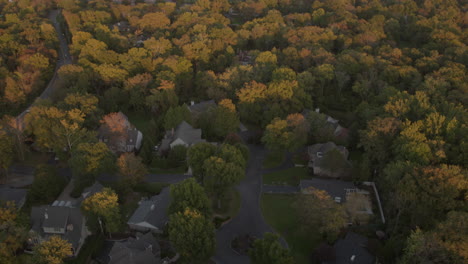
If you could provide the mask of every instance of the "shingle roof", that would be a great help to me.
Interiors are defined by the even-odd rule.
[[[352,232],[347,232],[345,239],[338,239],[334,246],[335,250],[336,258],[336,264],[347,264],[352,262],[350,260],[353,255],[355,256],[353,263],[366,264],[370,264],[374,263],[374,257],[368,252],[366,248],[368,240],[367,238],[358,234]]]
[[[75,249],[78,248],[82,233],[82,229],[84,222],[84,218],[79,208],[74,208],[59,206],[41,206],[39,207],[32,207],[31,212],[31,230],[45,238],[52,235],[59,235],[70,242]],[[65,234],[50,234],[44,233],[43,227],[52,228],[65,228]],[[47,219],[44,217],[47,212]],[[70,229],[66,227],[70,225]]]
[[[202,132],[201,129],[196,129],[191,126],[191,125],[184,121],[182,121],[177,127],[174,136],[174,140],[178,138],[182,139],[183,141],[189,145],[191,145],[202,141],[201,136]]]
[[[100,183],[96,181],[93,185],[84,189],[82,193],[83,198],[87,198],[87,197],[91,196],[96,193],[102,191],[102,190],[104,187],[104,186],[100,184]]]
[[[216,106],[216,104],[214,100],[210,100],[206,101],[203,101],[199,103],[188,106],[189,110],[193,113],[194,112],[200,113],[206,111],[211,107],[214,106]]]
[[[127,224],[140,224],[138,223],[146,222],[160,229],[162,229],[167,221],[168,220],[167,211],[170,201],[169,187],[165,187],[159,195],[151,197],[151,199],[147,200],[141,202],[139,206],[128,221]]]
[[[142,138],[143,136],[141,132],[137,130],[135,126],[130,123],[127,116],[121,112],[116,113],[125,123],[126,131],[125,135],[121,137],[117,136],[113,136],[113,134],[110,129],[105,123],[101,125],[98,130],[98,139],[106,143],[112,151],[117,152],[127,152],[127,145],[134,145],[137,150],[141,145]]]
[[[152,233],[148,233],[144,235],[138,234],[136,238],[130,238],[126,241],[122,242],[115,242],[109,254],[110,259],[109,264],[154,264],[161,263],[160,256],[160,249],[159,245],[156,240],[151,234]]]

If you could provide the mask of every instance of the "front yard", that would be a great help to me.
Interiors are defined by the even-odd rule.
[[[283,185],[298,186],[301,179],[307,179],[311,177],[308,173],[308,169],[305,167],[294,167],[285,170],[269,173],[263,175],[263,184],[276,185]]]
[[[300,264],[311,263],[310,258],[313,251],[321,241],[321,240],[318,234],[311,234],[303,231],[299,222],[299,218],[295,208],[292,205],[296,199],[296,195],[270,194],[262,194],[261,205],[263,215],[268,224],[272,226],[274,230],[281,234],[286,240],[288,244],[296,263]]]

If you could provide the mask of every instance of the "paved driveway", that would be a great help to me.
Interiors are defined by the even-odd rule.
[[[262,162],[265,156],[265,150],[258,146],[249,145],[250,151],[250,157],[245,178],[237,187],[241,197],[241,206],[238,215],[233,218],[230,222],[219,229],[216,234],[217,244],[216,254],[212,259],[218,263],[223,264],[242,264],[250,262],[248,256],[238,256],[230,247],[230,243],[235,236],[249,234],[258,237],[262,237],[265,232],[274,232],[272,228],[266,223],[261,212],[260,201],[262,178]],[[283,239],[282,244],[287,246]]]

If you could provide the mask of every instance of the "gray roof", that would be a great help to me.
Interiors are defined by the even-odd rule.
[[[348,232],[345,238],[337,240],[334,246],[335,250],[336,260],[335,264],[347,264],[351,263],[350,259],[354,254],[355,258],[353,263],[366,264],[370,264],[374,263],[374,257],[368,252],[366,248],[368,240],[367,238],[358,234],[352,232]]]
[[[12,188],[5,186],[0,186],[0,200],[3,201],[14,201],[16,207],[21,208],[24,203],[27,194],[27,190],[25,189],[20,189]]]
[[[315,144],[308,147],[308,153],[312,158],[318,152],[320,152],[324,154],[328,152],[333,149],[336,149],[340,151],[344,156],[347,160],[348,154],[348,152],[344,146],[338,146],[333,142],[330,141],[330,142]]]
[[[214,100],[209,100],[207,101],[203,101],[199,103],[188,106],[190,112],[194,113],[201,113],[208,110],[210,107],[215,106],[216,106],[216,104]]]
[[[82,193],[83,198],[86,198],[91,196],[96,193],[101,192],[104,187],[104,186],[100,184],[100,183],[96,181],[93,185],[84,189]]]
[[[309,187],[313,187],[317,189],[326,191],[331,197],[333,199],[336,197],[340,197],[342,202],[346,200],[346,189],[354,189],[358,188],[351,182],[348,182],[340,180],[326,179],[313,178],[309,180],[301,180],[299,185],[301,190],[305,189]]]
[[[136,238],[130,238],[126,241],[122,242],[115,242],[109,254],[110,259],[109,264],[154,264],[161,263],[160,254],[160,247],[156,240],[150,232],[144,235],[138,234]]]
[[[79,247],[83,225],[85,220],[79,208],[75,208],[60,206],[42,206],[38,207],[32,207],[31,212],[31,230],[38,234],[44,238],[54,235],[59,235],[71,243],[75,250]],[[44,227],[49,228],[65,228],[65,234],[49,234],[44,232]],[[45,218],[47,213],[47,219]]]
[[[138,224],[144,222],[146,222],[156,227],[161,230],[164,226],[168,220],[167,209],[169,205],[170,201],[169,187],[167,187],[162,190],[160,194],[152,197],[148,200],[141,201],[139,206],[128,221],[127,224]]]
[[[201,129],[196,129],[191,126],[191,125],[184,121],[182,121],[177,127],[175,132],[174,139],[180,138],[181,139],[186,143],[190,145],[203,141],[201,137],[202,132]]]

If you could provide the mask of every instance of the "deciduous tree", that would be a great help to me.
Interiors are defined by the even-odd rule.
[[[72,255],[72,245],[67,241],[56,235],[50,237],[46,240],[42,242],[34,249],[34,253],[38,264],[62,264],[64,259]]]
[[[171,213],[183,212],[187,208],[195,210],[203,214],[207,218],[211,217],[212,210],[211,207],[211,202],[207,196],[204,187],[197,183],[194,178],[189,178],[175,185],[171,185],[170,189],[172,200],[169,208],[169,212]]]
[[[295,262],[289,250],[284,248],[279,242],[279,235],[272,233],[265,233],[264,238],[260,239],[261,238],[254,240],[253,248],[249,251],[249,255],[252,263],[257,264],[291,264]]]

